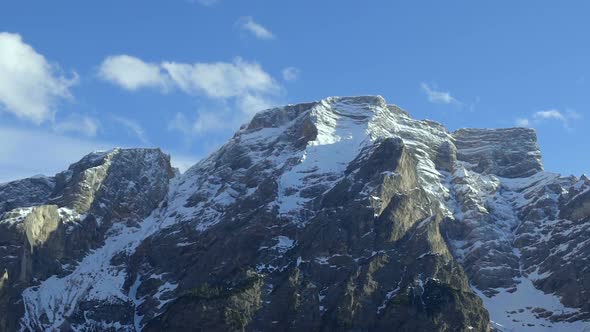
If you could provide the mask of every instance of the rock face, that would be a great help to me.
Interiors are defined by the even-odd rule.
[[[281,331],[582,331],[590,326],[590,277],[587,264],[590,235],[590,179],[544,173],[534,131],[522,128],[489,130],[464,129],[451,133],[435,122],[414,120],[406,112],[378,97],[331,97],[318,102],[281,107],[260,112],[217,151],[181,175],[173,172],[168,157],[158,150],[132,149],[90,154],[55,177],[21,180],[0,186],[0,306],[0,331],[74,330],[79,331]]]
[[[493,174],[500,177],[511,178],[521,178],[528,177],[542,171],[541,154],[538,148],[535,131],[527,128],[511,128],[507,129],[461,129],[454,132],[453,136],[458,153],[457,158],[472,170],[481,174]]]
[[[0,191],[0,214],[19,207],[28,207],[41,204],[47,201],[52,192],[55,185],[55,181],[54,178],[41,177],[34,177],[15,181],[0,185],[2,189]]]
[[[174,174],[169,164],[169,157],[158,150],[137,149],[127,150],[116,149],[106,153],[95,153],[88,155],[65,171],[52,178],[39,178],[22,180],[0,186],[0,197],[7,197],[5,206],[19,202],[24,206],[5,212],[0,218],[0,268],[4,275],[0,287],[0,312],[5,313],[0,321],[0,331],[53,329],[49,326],[58,326],[58,315],[75,314],[88,300],[81,296],[69,299],[76,303],[76,308],[67,307],[70,313],[56,307],[42,308],[54,295],[43,293],[44,286],[72,275],[81,268],[81,259],[89,257],[90,251],[105,246],[113,233],[140,223],[157,207],[167,194],[169,181]],[[60,289],[47,288],[65,298],[69,289],[76,289],[81,293],[87,292],[83,284],[70,281]],[[43,324],[31,325],[20,318],[33,313],[42,315]],[[100,303],[87,310],[86,315],[99,310],[108,303]],[[30,300],[27,296],[37,296],[36,289],[43,295]],[[96,285],[100,283],[89,278],[86,282]],[[20,198],[17,189],[24,194]]]

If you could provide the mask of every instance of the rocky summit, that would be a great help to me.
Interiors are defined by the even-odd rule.
[[[407,112],[376,96],[357,97],[332,97],[317,102],[285,106],[260,112],[218,150],[182,174],[171,168],[169,156],[156,149],[121,149],[92,153],[54,177],[35,177],[0,185],[0,331],[581,331],[590,330],[590,179],[544,172],[534,130],[525,128],[448,130],[436,122],[412,119]]]

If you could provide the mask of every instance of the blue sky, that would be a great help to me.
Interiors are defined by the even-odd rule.
[[[41,173],[53,174],[90,151],[118,146],[157,146],[171,154],[176,165],[186,167],[219,146],[260,107],[315,100],[334,95],[379,94],[410,112],[414,118],[438,120],[452,130],[462,127],[493,127],[528,126],[537,129],[546,169],[566,174],[589,173],[589,165],[590,47],[590,3],[582,1],[563,3],[551,1],[404,1],[259,1],[255,0],[85,1],[7,1],[0,4],[0,99],[0,182]]]

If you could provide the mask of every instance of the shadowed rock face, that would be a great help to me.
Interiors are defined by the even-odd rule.
[[[534,132],[528,129],[462,130],[450,133],[438,122],[413,120],[408,113],[378,97],[331,97],[318,102],[286,106],[258,113],[250,123],[242,127],[223,147],[181,175],[174,176],[167,157],[157,150],[133,149],[90,154],[64,172],[44,180],[0,185],[0,206],[8,207],[0,218],[0,267],[6,271],[0,279],[0,308],[9,314],[0,320],[0,330],[173,331],[199,330],[204,331],[484,331],[508,329],[523,331],[580,331],[587,326],[589,277],[585,268],[589,231],[588,195],[590,180],[544,173]],[[17,187],[24,188],[22,198],[5,198]]]
[[[21,207],[28,207],[41,204],[47,201],[52,192],[55,185],[55,181],[54,178],[42,177],[34,177],[36,178],[31,178],[19,180],[3,184],[0,184],[0,214]]]
[[[116,149],[109,152],[90,154],[64,172],[60,173],[53,178],[39,178],[19,181],[0,186],[0,196],[14,193],[14,187],[20,188],[26,197],[11,199],[11,202],[28,202],[21,208],[13,209],[0,216],[0,267],[4,273],[3,284],[0,288],[0,311],[8,314],[1,323],[0,330],[15,330],[19,324],[18,320],[23,314],[23,301],[21,293],[24,289],[52,276],[63,276],[72,272],[78,261],[92,249],[102,246],[111,232],[122,224],[137,224],[149,215],[163,199],[167,193],[169,179],[173,176],[168,157],[158,150],[138,149],[125,150]]]

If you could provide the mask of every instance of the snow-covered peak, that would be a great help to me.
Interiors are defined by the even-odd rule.
[[[155,149],[116,149],[91,154],[50,180],[0,187],[0,209],[11,208],[0,223],[7,230],[17,230],[38,203],[58,206],[65,239],[73,238],[74,250],[56,267],[57,275],[45,274],[33,281],[15,303],[24,306],[23,329],[69,327],[80,330],[101,323],[100,329],[133,330],[160,330],[177,322],[174,315],[190,308],[189,316],[200,323],[211,314],[184,306],[202,295],[217,294],[207,310],[230,308],[243,296],[259,317],[245,317],[251,330],[296,329],[301,321],[330,325],[335,308],[352,317],[360,312],[358,330],[390,328],[399,322],[394,313],[409,307],[410,321],[419,323],[414,329],[430,330],[423,308],[459,310],[459,323],[445,316],[436,316],[444,323],[453,323],[449,330],[488,330],[487,313],[469,286],[483,299],[498,326],[535,331],[550,325],[565,331],[585,327],[587,297],[583,283],[572,279],[566,267],[582,266],[588,256],[587,245],[590,180],[543,172],[534,131],[527,129],[464,129],[451,133],[442,125],[433,121],[412,119],[408,113],[379,96],[331,97],[318,101],[275,108],[260,112],[224,145],[183,174],[173,173],[167,156]],[[291,286],[301,298],[301,315],[283,323],[285,294],[291,294]],[[10,276],[21,271],[21,239],[5,249]],[[6,200],[23,187],[31,193],[25,203]],[[441,301],[440,294],[453,291],[452,301]],[[325,325],[331,331],[343,326]]]
[[[444,184],[445,172],[453,172],[457,158],[464,167],[479,173],[489,173],[508,178],[531,175],[542,169],[535,132],[525,128],[515,128],[490,130],[464,129],[451,133],[441,124],[428,120],[415,120],[399,107],[388,104],[382,96],[359,96],[355,97],[329,97],[319,101],[274,108],[258,113],[249,124],[243,126],[228,143],[209,157],[198,163],[183,175],[180,187],[185,194],[178,194],[179,205],[185,205],[182,201],[195,200],[193,192],[209,193],[214,199],[200,204],[209,206],[201,219],[208,225],[217,223],[224,207],[233,202],[245,190],[230,185],[241,182],[240,178],[249,170],[259,168],[259,172],[274,178],[279,177],[279,196],[276,202],[280,212],[290,216],[311,200],[301,190],[327,190],[345,175],[346,168],[362,151],[387,138],[400,138],[417,165],[418,180],[422,188],[430,195],[446,200],[449,196],[448,188]],[[232,174],[225,174],[224,168],[231,170]]]
[[[344,104],[367,105],[371,105],[383,107],[387,107],[386,103],[383,97],[379,96],[357,96],[353,97],[330,97],[317,101],[305,103],[291,104],[282,107],[278,107],[262,111],[256,114],[249,124],[244,127],[248,130],[258,129],[264,127],[278,127],[294,119],[302,114],[311,112],[314,107],[319,105]]]

